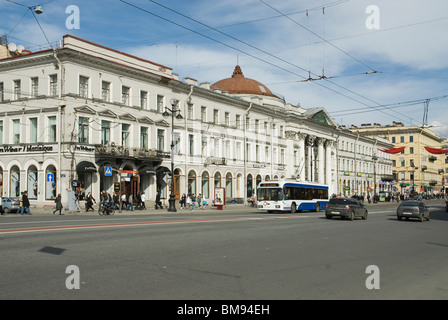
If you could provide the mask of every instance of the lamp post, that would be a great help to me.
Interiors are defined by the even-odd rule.
[[[172,109],[165,107],[165,110],[162,115],[166,117],[171,114],[172,119],[171,128],[171,189],[169,201],[169,205],[168,212],[177,212],[175,205],[174,184],[174,118],[181,120],[183,118],[178,107],[178,99],[172,99],[171,102]]]
[[[375,203],[377,202],[376,189],[376,162],[379,158],[377,157],[379,156],[373,155],[372,159],[374,162],[374,191],[373,202]]]

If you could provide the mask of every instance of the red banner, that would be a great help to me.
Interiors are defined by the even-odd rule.
[[[401,152],[406,148],[404,147],[400,147],[398,148],[382,149],[377,149],[379,150],[386,153],[392,154],[396,154]]]
[[[429,153],[436,154],[443,154],[448,153],[448,149],[439,149],[435,148],[425,147],[425,148]]]

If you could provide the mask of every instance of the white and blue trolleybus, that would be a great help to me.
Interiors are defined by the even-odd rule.
[[[329,189],[327,185],[308,182],[280,181],[262,181],[257,188],[257,206],[259,210],[264,210],[270,213],[274,211],[281,211],[294,213],[298,211],[306,210],[317,211],[321,209],[325,209],[329,200]]]

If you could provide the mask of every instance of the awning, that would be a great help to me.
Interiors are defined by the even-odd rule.
[[[140,175],[146,175],[151,174],[155,175],[156,173],[156,171],[154,167],[147,165],[145,165],[138,169],[139,176]]]
[[[92,162],[86,161],[81,161],[76,167],[76,171],[79,172],[97,172],[97,168],[96,167]]]

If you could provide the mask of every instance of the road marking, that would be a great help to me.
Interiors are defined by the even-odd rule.
[[[0,234],[10,234],[32,232],[55,231],[67,230],[90,229],[110,228],[119,227],[127,227],[138,226],[151,225],[174,224],[193,223],[216,222],[248,221],[253,220],[281,219],[304,218],[299,216],[290,216],[274,217],[258,217],[236,218],[203,219],[185,220],[163,221],[132,222],[112,223],[78,225],[46,227],[32,227],[22,228],[6,229],[0,230]]]

